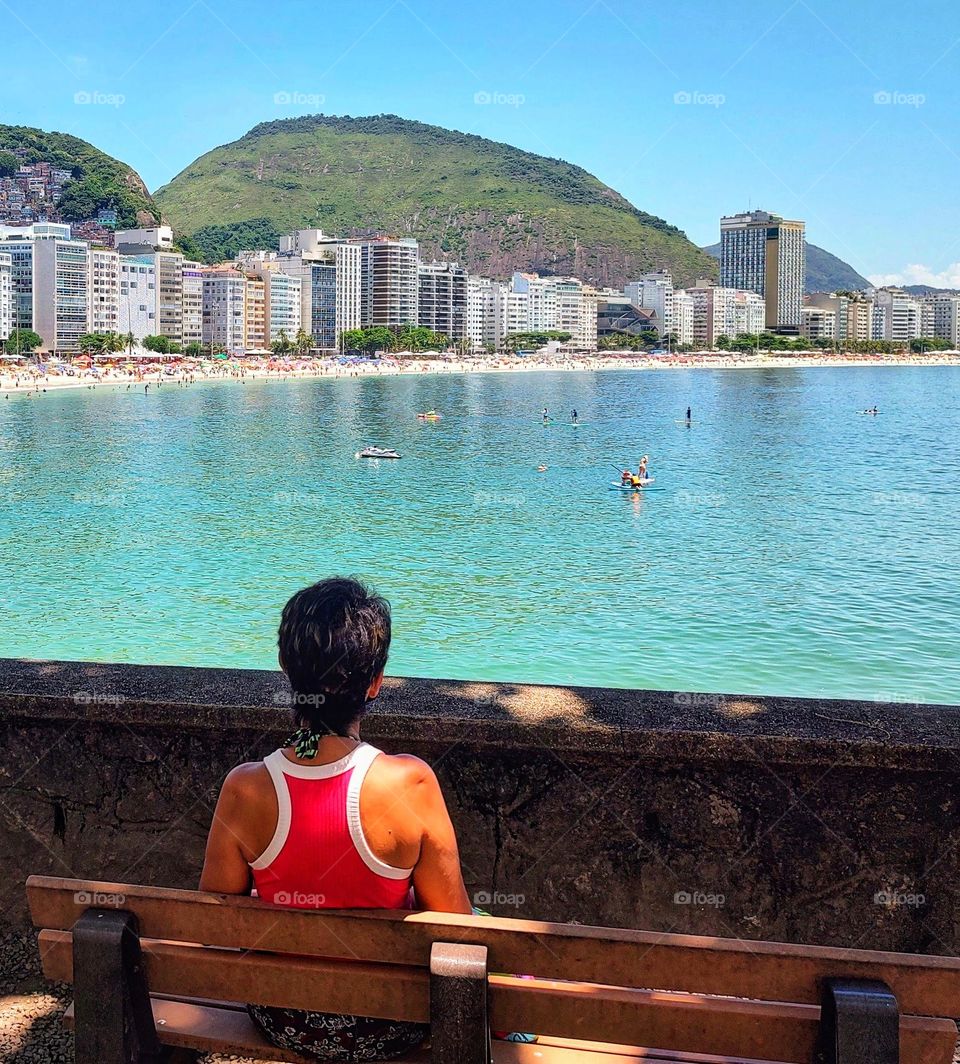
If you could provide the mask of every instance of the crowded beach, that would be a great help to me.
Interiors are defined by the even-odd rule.
[[[347,378],[432,373],[637,370],[778,368],[903,365],[960,365],[960,352],[841,354],[813,352],[759,353],[703,352],[671,355],[592,353],[565,354],[549,352],[520,356],[509,355],[465,357],[448,354],[394,354],[371,358],[253,357],[193,357],[162,355],[135,358],[99,357],[84,354],[63,361],[4,356],[0,364],[0,392],[34,394],[64,388],[146,388],[171,383],[183,385],[204,381],[243,381],[253,379]]]

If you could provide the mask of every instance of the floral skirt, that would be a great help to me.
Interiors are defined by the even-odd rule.
[[[360,1016],[305,1011],[255,1005],[247,1005],[248,1012],[265,1037],[276,1047],[323,1061],[381,1061],[390,1060],[412,1051],[422,1044],[429,1034],[429,1025],[392,1021]]]

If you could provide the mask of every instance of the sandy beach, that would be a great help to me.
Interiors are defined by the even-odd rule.
[[[241,360],[190,359],[175,363],[147,363],[130,369],[116,366],[83,368],[74,366],[42,369],[30,364],[0,368],[0,393],[34,395],[61,389],[108,387],[133,390],[167,384],[188,384],[203,381],[240,381],[258,379],[357,378],[431,373],[435,374],[631,370],[660,371],[704,368],[731,370],[785,368],[824,368],[858,366],[960,366],[960,353],[844,355],[762,353],[754,356],[722,352],[664,356],[594,354],[581,356],[534,355],[521,358],[498,357],[424,359],[413,356],[401,359],[390,357],[378,361],[341,364],[337,360],[248,358]]]

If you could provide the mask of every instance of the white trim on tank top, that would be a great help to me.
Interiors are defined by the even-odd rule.
[[[307,766],[292,762],[280,748],[263,759],[270,776],[277,796],[278,808],[277,826],[270,842],[261,855],[249,865],[254,870],[263,870],[273,863],[281,852],[288,838],[292,818],[290,796],[284,775],[307,779],[332,778],[354,768],[347,793],[347,821],[351,839],[361,858],[369,869],[384,878],[395,879],[408,879],[414,869],[398,869],[379,860],[370,848],[362,829],[359,814],[359,801],[360,789],[369,767],[381,751],[365,743],[361,744],[337,762],[315,766]]]
[[[383,862],[375,855],[370,847],[363,831],[360,814],[360,792],[369,767],[382,751],[364,742],[355,752],[356,757],[348,788],[346,804],[348,826],[355,848],[369,870],[383,878],[394,880],[409,879],[414,868],[401,869]]]

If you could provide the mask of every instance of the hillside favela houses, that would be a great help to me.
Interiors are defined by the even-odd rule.
[[[960,344],[960,293],[911,294],[894,288],[805,293],[805,224],[760,210],[720,219],[719,280],[702,278],[680,288],[668,270],[654,270],[625,281],[622,288],[600,287],[575,277],[558,277],[517,270],[508,281],[479,276],[455,261],[423,260],[417,239],[406,237],[341,238],[313,228],[286,233],[275,248],[242,249],[232,260],[210,264],[191,260],[177,249],[170,225],[115,230],[104,212],[91,225],[21,219],[22,205],[8,189],[0,226],[0,343],[19,330],[32,330],[40,336],[39,354],[78,355],[86,334],[118,334],[133,355],[147,338],[164,337],[176,352],[236,355],[269,354],[279,342],[306,335],[309,350],[327,355],[345,351],[344,335],[366,328],[421,326],[458,354],[518,350],[509,338],[556,333],[552,348],[583,354],[643,339],[649,349],[710,351],[742,336],[778,335],[821,348],[873,341],[906,344],[927,338],[954,349]],[[56,172],[43,172],[40,188],[55,193]]]

